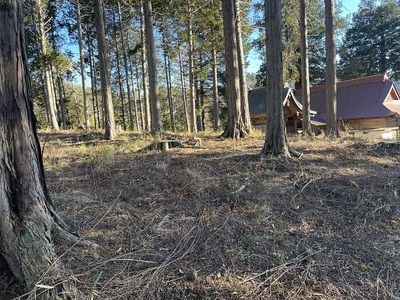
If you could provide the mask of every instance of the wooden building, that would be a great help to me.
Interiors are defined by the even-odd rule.
[[[249,102],[250,116],[253,128],[260,130],[265,133],[266,129],[267,105],[266,87],[260,87],[249,91]],[[285,88],[282,93],[282,102],[284,110],[284,117],[285,119],[287,132],[297,132],[302,130],[302,107],[301,103],[297,100],[293,90],[289,88]],[[311,115],[313,116],[317,113],[315,111],[311,111]],[[315,124],[317,123],[313,122]]]
[[[356,135],[367,135],[373,137],[390,138],[397,138],[400,124],[400,98],[399,93],[393,81],[389,80],[387,73],[378,75],[343,81],[337,83],[337,119],[341,129]],[[311,108],[317,112],[315,117],[321,120],[326,120],[326,91],[325,86],[316,86],[311,88],[310,92],[311,102]],[[301,103],[301,90],[297,90],[293,92],[297,98]]]

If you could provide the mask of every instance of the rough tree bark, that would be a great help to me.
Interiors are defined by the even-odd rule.
[[[148,74],[147,61],[147,47],[145,39],[144,11],[144,7],[143,0],[141,0],[140,5],[140,18],[141,30],[140,28],[141,36],[141,52],[142,74],[143,96],[144,112],[143,110],[145,122],[144,128],[147,132],[151,130],[151,115],[150,111],[149,92],[148,82],[147,78]]]
[[[0,209],[1,213],[0,224],[0,254],[6,261],[10,270],[17,279],[29,289],[37,288],[38,283],[54,286],[56,288],[41,291],[41,295],[35,295],[35,299],[68,299],[81,299],[81,295],[75,288],[73,282],[66,280],[69,276],[68,272],[57,258],[54,247],[54,241],[58,238],[78,243],[80,239],[68,232],[67,227],[54,210],[47,191],[40,147],[36,132],[36,124],[33,112],[33,106],[27,64],[23,26],[22,3],[18,0],[0,0],[0,39],[1,43],[0,52]]]
[[[325,0],[325,20],[326,42],[326,132],[327,136],[334,138],[338,137],[337,114],[337,100],[336,67],[336,46],[335,23],[335,0]]]
[[[225,52],[226,69],[228,116],[227,125],[221,136],[225,138],[233,138],[238,139],[247,136],[249,132],[248,127],[245,122],[245,117],[243,114],[241,95],[240,74],[239,63],[238,48],[237,30],[235,8],[235,0],[223,0],[222,2],[224,30]]]
[[[283,82],[282,47],[282,29],[281,25],[282,11],[282,7],[281,0],[271,1],[265,0],[266,32],[266,42],[267,82],[267,131],[265,143],[261,153],[265,154],[280,155],[290,157],[289,150],[286,139],[286,129],[284,121],[282,100]]]
[[[112,95],[110,79],[110,70],[108,64],[107,46],[105,36],[105,30],[104,26],[103,13],[102,0],[95,0],[94,9],[95,13],[96,33],[98,45],[98,52],[100,72],[101,88],[103,102],[104,112],[104,127],[105,131],[104,138],[109,140],[113,140],[116,136],[116,132],[114,112],[112,100]]]
[[[148,72],[149,78],[149,91],[150,101],[151,123],[151,132],[154,134],[158,134],[163,130],[161,118],[161,105],[160,100],[158,94],[158,83],[157,74],[156,57],[156,53],[154,37],[154,20],[152,8],[152,4],[151,0],[145,0],[144,12],[145,26],[145,31],[147,51]]]
[[[301,69],[302,91],[302,112],[303,118],[302,122],[303,134],[310,136],[312,135],[311,123],[310,118],[310,95],[309,72],[308,47],[307,17],[306,14],[306,0],[300,0],[300,20],[301,42]]]

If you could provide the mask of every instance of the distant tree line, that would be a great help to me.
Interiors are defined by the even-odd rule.
[[[379,1],[367,0],[361,0],[358,11],[348,18],[344,17],[345,9],[338,5],[336,16],[336,28],[338,40],[337,44],[338,64],[337,71],[338,80],[345,80],[365,76],[374,75],[388,71],[391,79],[400,80],[400,2],[396,0]],[[284,81],[300,86],[301,78],[300,48],[299,5],[299,0],[282,0],[283,10],[282,23],[283,45]],[[324,1],[320,0],[307,1],[308,34],[310,70],[310,85],[325,84],[325,56]],[[265,78],[267,63],[264,63],[257,73],[256,87],[265,85]],[[255,46],[262,54],[265,49],[265,44],[261,39],[254,42]],[[262,29],[264,17],[260,17],[258,23]]]

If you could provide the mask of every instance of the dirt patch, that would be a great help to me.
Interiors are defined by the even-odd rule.
[[[394,299],[400,296],[400,178],[399,174],[400,152],[398,146],[384,147],[376,142],[344,139],[334,142],[322,140],[304,141],[293,138],[290,143],[304,154],[291,160],[260,156],[263,138],[251,138],[241,141],[221,140],[214,137],[201,136],[201,146],[176,148],[165,151],[137,152],[154,142],[136,134],[125,134],[119,141],[111,143],[104,141],[97,135],[72,134],[58,135],[41,134],[48,188],[60,214],[80,235],[101,245],[101,249],[59,248],[63,261],[73,272],[80,288],[88,294],[94,291],[95,299]],[[12,287],[0,276],[0,291],[13,291]],[[173,136],[185,145],[185,137]]]

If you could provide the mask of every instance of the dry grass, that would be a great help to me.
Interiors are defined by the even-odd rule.
[[[81,235],[101,245],[101,249],[59,248],[64,263],[69,266],[77,280],[79,288],[94,299],[400,299],[400,202],[399,149],[378,149],[376,142],[346,138],[333,142],[324,140],[304,141],[297,138],[291,138],[292,145],[304,153],[301,158],[287,161],[272,157],[260,157],[259,152],[263,143],[262,136],[240,141],[223,140],[202,136],[202,147],[186,147],[164,152],[155,151],[137,152],[152,142],[148,137],[128,133],[118,141],[110,143],[101,140],[97,134],[83,136],[76,133],[52,135],[44,132],[41,136],[44,153],[48,186],[58,210],[66,221]],[[13,286],[0,279],[0,291],[12,290]],[[178,137],[183,143],[188,137]]]

